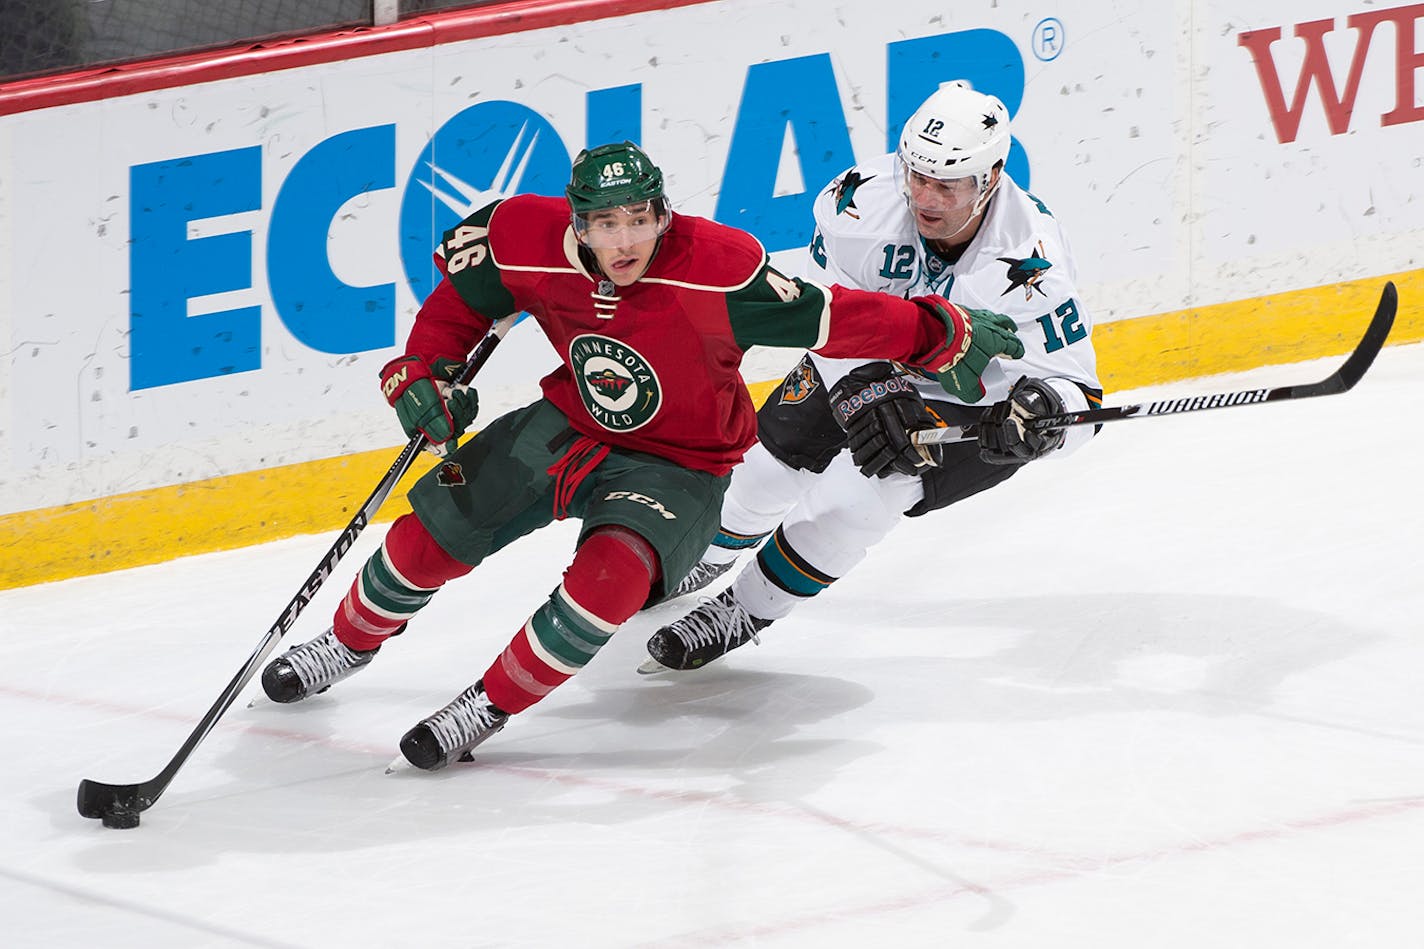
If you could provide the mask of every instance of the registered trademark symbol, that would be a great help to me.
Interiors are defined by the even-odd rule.
[[[1050,17],[1040,21],[1034,28],[1032,44],[1035,56],[1040,60],[1046,62],[1054,60],[1061,54],[1064,44],[1064,29],[1061,21],[1056,18]]]

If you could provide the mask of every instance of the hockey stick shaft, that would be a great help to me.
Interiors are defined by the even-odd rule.
[[[425,433],[419,433],[409,441],[368,498],[343,530],[303,585],[286,606],[254,650],[164,769],[149,781],[131,785],[114,785],[83,779],[78,786],[77,802],[79,813],[84,817],[99,818],[115,807],[139,813],[156,802],[178,771],[231,705],[281,638],[288,632],[298,617],[355,542],[426,444]],[[457,376],[457,382],[468,383],[478,373],[515,321],[512,316],[496,322],[477,346]]]
[[[1318,382],[1175,398],[1147,403],[1105,407],[1073,413],[1064,413],[1033,418],[1026,424],[1035,429],[1060,428],[1240,406],[1342,393],[1353,387],[1366,372],[1385,343],[1394,322],[1398,304],[1397,291],[1393,282],[1386,282],[1374,315],[1362,338],[1345,362],[1329,376]],[[960,441],[977,437],[979,426],[972,424],[924,430],[913,434],[913,442],[923,445]]]

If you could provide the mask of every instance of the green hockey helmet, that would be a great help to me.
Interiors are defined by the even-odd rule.
[[[617,209],[628,215],[647,215],[657,223],[656,234],[660,235],[670,223],[670,207],[664,192],[662,172],[636,144],[627,141],[617,144],[608,144],[581,151],[574,160],[566,193],[572,212],[573,224],[581,241],[588,242],[590,217],[596,212]]]

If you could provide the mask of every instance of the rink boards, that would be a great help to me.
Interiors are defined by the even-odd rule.
[[[640,140],[666,170],[675,207],[751,230],[787,271],[798,272],[815,192],[843,167],[891,148],[904,118],[940,80],[964,76],[1006,101],[1015,122],[1010,168],[1065,223],[1075,247],[1105,384],[1111,390],[1346,352],[1356,341],[1385,277],[1396,279],[1404,302],[1392,343],[1424,338],[1412,301],[1424,293],[1418,254],[1424,227],[1417,188],[1424,156],[1424,108],[1416,105],[1418,6],[1264,2],[1245,14],[1199,1],[1132,10],[1097,1],[1051,17],[1020,3],[961,13],[918,1],[878,7],[742,0],[672,3],[625,0],[591,8],[536,2],[424,18],[391,26],[0,88],[0,324],[8,342],[1,367],[0,588],[340,527],[389,465],[399,433],[375,386],[376,369],[396,352],[433,277],[428,254],[437,233],[491,197],[518,190],[558,193],[577,149],[606,140]],[[484,418],[530,399],[553,357],[534,326],[518,327],[481,379]],[[771,380],[787,354],[754,357],[748,380]]]

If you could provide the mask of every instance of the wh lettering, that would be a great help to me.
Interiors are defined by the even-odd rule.
[[[1345,26],[1356,31],[1353,53],[1341,89],[1326,52],[1325,37],[1336,28],[1336,20],[1327,19],[1295,24],[1292,34],[1305,44],[1304,54],[1290,103],[1286,104],[1281,75],[1270,47],[1283,36],[1281,26],[1240,33],[1237,43],[1250,53],[1278,141],[1283,144],[1296,140],[1311,87],[1316,87],[1331,135],[1348,132],[1367,56],[1381,23],[1392,25],[1395,87],[1395,107],[1381,116],[1380,125],[1391,126],[1424,120],[1424,106],[1416,105],[1416,75],[1424,65],[1424,53],[1418,52],[1417,29],[1424,16],[1424,2],[1382,10],[1373,10],[1347,16]]]

